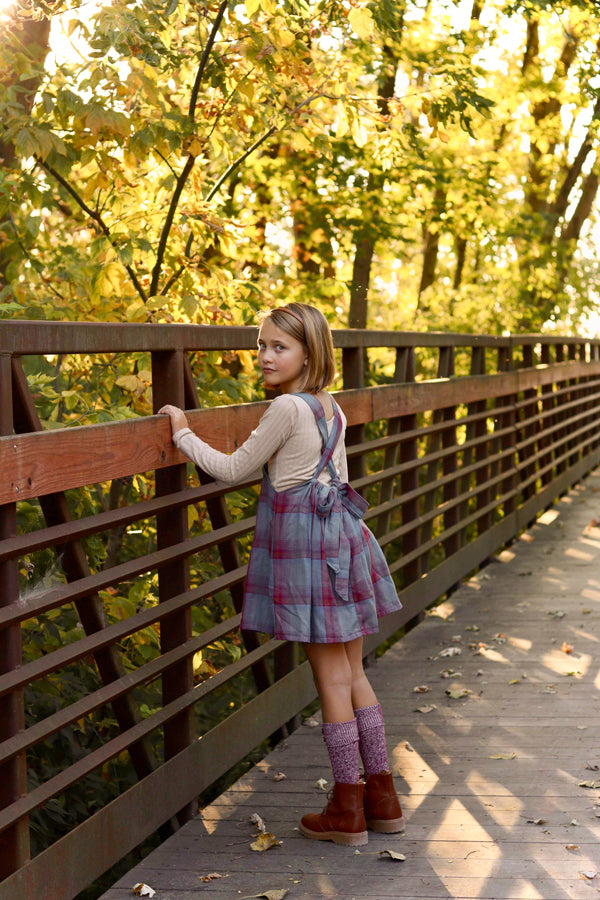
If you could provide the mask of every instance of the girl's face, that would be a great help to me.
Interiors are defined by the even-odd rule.
[[[283,393],[292,393],[299,390],[302,376],[307,358],[307,354],[305,346],[286,332],[276,326],[271,319],[266,318],[263,322],[259,332],[258,345],[258,362],[263,374],[265,385],[269,388],[279,387]]]

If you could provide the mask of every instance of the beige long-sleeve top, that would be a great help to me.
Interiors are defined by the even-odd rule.
[[[268,462],[269,473],[274,489],[280,491],[298,485],[311,479],[321,457],[322,440],[312,410],[303,399],[292,394],[284,394],[274,399],[261,418],[257,427],[240,447],[231,454],[221,453],[199,438],[188,428],[181,429],[173,434],[173,442],[189,458],[216,479],[232,484],[244,480]],[[346,483],[348,476],[344,437],[346,420],[341,410],[344,431],[334,450],[333,461],[340,480]],[[318,478],[327,484],[331,479],[327,467]],[[334,421],[333,417],[326,422],[329,432]]]

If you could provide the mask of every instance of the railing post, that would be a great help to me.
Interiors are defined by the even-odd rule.
[[[0,881],[25,864],[30,857],[28,818],[22,818],[0,833]],[[0,766],[0,809],[5,808],[25,794],[27,789],[26,753],[19,753]],[[23,688],[13,691],[0,699],[0,743],[24,731],[25,722]],[[11,356],[3,353],[0,357],[0,435],[12,435],[13,429]],[[11,672],[22,665],[21,630],[19,624],[0,630],[0,675]],[[0,564],[0,607],[10,605],[19,601],[18,560],[9,560]],[[0,541],[16,535],[17,527],[16,502],[0,506]]]
[[[442,431],[442,449],[446,450],[454,448],[454,452],[444,457],[442,464],[442,476],[450,476],[456,473],[458,465],[457,456],[456,407],[447,407],[442,412],[443,421],[448,421],[448,427]],[[442,348],[440,359],[440,377],[454,378],[455,372],[455,347]],[[458,494],[458,482],[456,478],[452,478],[443,487],[443,503],[455,500]],[[458,534],[456,532],[443,540],[446,560],[458,551],[459,543]],[[459,508],[455,505],[444,513],[444,530],[454,528],[459,522]]]
[[[500,473],[507,473],[500,484],[500,490],[502,494],[511,494],[503,503],[503,511],[505,516],[513,513],[516,507],[516,499],[514,492],[516,485],[516,436],[515,421],[516,417],[515,404],[515,395],[507,395],[502,398],[503,405],[510,406],[508,410],[500,415],[498,423],[501,431],[508,430],[508,433],[501,437],[499,442],[501,451],[510,451],[500,463]],[[512,343],[499,348],[498,359],[498,365],[499,371],[512,371]]]
[[[415,434],[400,443],[400,463],[415,463],[401,475],[400,484],[401,496],[417,490],[419,484],[418,465],[418,440]],[[402,536],[402,554],[407,555],[414,552],[419,547],[419,500],[417,496],[404,501],[401,505],[402,525],[413,523],[414,527]],[[407,383],[414,383],[416,375],[415,347],[399,348],[396,364],[399,379]],[[421,572],[421,560],[417,558],[403,568],[403,588],[419,579]],[[418,421],[416,413],[399,417],[399,427],[400,433],[416,431]],[[424,619],[424,613],[420,612],[405,624],[405,630],[408,631]]]
[[[546,384],[541,386],[541,401],[543,413],[551,413],[555,406],[554,388],[552,384]],[[548,450],[540,460],[540,468],[543,468],[553,460],[553,454],[551,448],[552,438],[547,435],[539,440],[539,444],[540,450]],[[551,365],[550,345],[543,343],[541,349],[541,362],[545,365]],[[554,424],[555,419],[554,415],[545,415],[542,424],[542,432],[546,433],[548,429]],[[542,486],[548,485],[552,480],[552,470],[549,469],[541,475]]]
[[[361,389],[364,385],[364,352],[362,347],[348,347],[342,349],[342,364],[343,386],[345,390],[352,389]],[[348,458],[348,466],[349,480],[352,481],[364,477],[366,469],[363,455],[356,457]],[[346,429],[346,446],[349,447],[354,444],[361,444],[364,440],[364,425],[352,425]]]
[[[527,459],[536,455],[536,442],[527,439],[535,437],[539,427],[539,419],[537,415],[537,390],[534,388],[523,391],[523,400],[528,402],[523,404],[519,418],[525,422],[522,428],[518,428],[517,441],[527,440],[527,447],[518,451],[519,463],[523,462]],[[528,343],[523,346],[523,368],[531,368],[534,364],[533,344]],[[536,472],[535,460],[522,468],[522,475],[526,480]],[[523,488],[522,495],[525,501],[536,494],[536,484],[533,483]]]
[[[484,509],[488,505],[490,494],[489,488],[478,489],[489,481],[489,468],[487,461],[489,454],[488,442],[482,439],[488,434],[486,413],[487,409],[487,400],[479,400],[470,404],[468,408],[468,415],[476,417],[475,421],[467,426],[467,442],[476,439],[477,443],[468,460],[465,457],[464,464],[468,465],[472,458],[477,466],[475,475],[476,495],[476,510]],[[486,362],[485,347],[473,346],[471,355],[470,376],[486,375]],[[490,526],[491,518],[490,513],[486,512],[476,520],[477,536],[483,534]],[[461,513],[465,518],[468,513],[469,504],[467,500]],[[468,489],[468,484],[461,483],[461,493]],[[466,534],[462,533],[465,539]]]
[[[156,351],[152,353],[153,408],[155,413],[166,402],[182,407],[185,405],[184,360],[182,350],[169,351]],[[164,745],[165,759],[169,759],[192,743],[195,737],[193,707],[189,708],[172,719],[164,726]],[[178,509],[163,512],[157,515],[157,545],[159,550],[184,541],[188,538],[188,515],[186,506]],[[162,679],[163,704],[166,705],[193,689],[193,668],[191,658],[187,658],[165,670]],[[161,653],[166,653],[189,640],[192,634],[191,611],[188,607],[161,621]],[[183,560],[164,565],[159,571],[159,603],[188,590],[188,560]],[[157,470],[155,474],[157,497],[184,490],[187,485],[187,467],[184,463]],[[196,813],[196,803],[189,803],[179,814],[180,823],[190,818]]]
[[[452,407],[447,409],[442,408],[433,410],[432,425],[438,425],[448,419],[452,422],[448,429],[436,429],[431,432],[427,453],[433,457],[439,452],[440,448],[452,445],[455,440],[455,409]],[[425,480],[426,484],[433,486],[423,497],[423,513],[431,513],[436,506],[436,496],[439,490],[435,486],[439,479],[439,461],[433,458],[427,465]],[[437,378],[443,378],[451,377],[454,373],[454,347],[440,347],[438,361]],[[420,544],[425,544],[430,541],[433,533],[433,521],[430,517],[421,527]],[[428,564],[428,556],[420,557],[420,574],[424,573]],[[442,466],[443,475],[451,471],[452,462],[447,469],[445,460]],[[450,495],[444,488],[442,495],[443,500],[449,499]],[[444,517],[444,524],[447,528],[451,522]],[[456,490],[456,481],[449,488]]]

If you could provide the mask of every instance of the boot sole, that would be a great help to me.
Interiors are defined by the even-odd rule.
[[[307,828],[301,823],[300,828],[301,832],[308,838],[318,840],[329,840],[337,844],[349,846],[360,846],[368,843],[368,835],[367,831],[356,833],[347,833],[334,831],[322,832],[313,831]]]
[[[377,820],[379,819],[367,820],[367,827],[373,831],[379,833],[397,833],[405,830],[405,821],[403,816],[397,819]]]

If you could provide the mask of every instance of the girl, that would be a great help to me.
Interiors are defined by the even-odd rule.
[[[382,710],[362,668],[362,636],[378,630],[377,618],[401,608],[382,550],[361,518],[368,505],[347,483],[347,465],[344,442],[345,417],[326,388],[335,376],[333,343],[328,323],[320,311],[302,303],[291,303],[263,314],[258,341],[258,361],[266,386],[280,390],[246,442],[230,455],[218,452],[191,432],[183,411],[168,404],[158,411],[170,416],[174,443],[183,453],[215,478],[231,484],[240,481],[264,464],[254,539],[248,569],[241,626],[283,639],[302,642],[312,672],[322,708],[324,738],[330,758],[335,785],[328,804],[321,814],[307,814],[301,820],[301,831],[308,837],[352,846],[367,843],[367,828],[386,833],[401,831],[405,825],[388,764]],[[359,751],[364,764],[365,782],[359,779]]]

